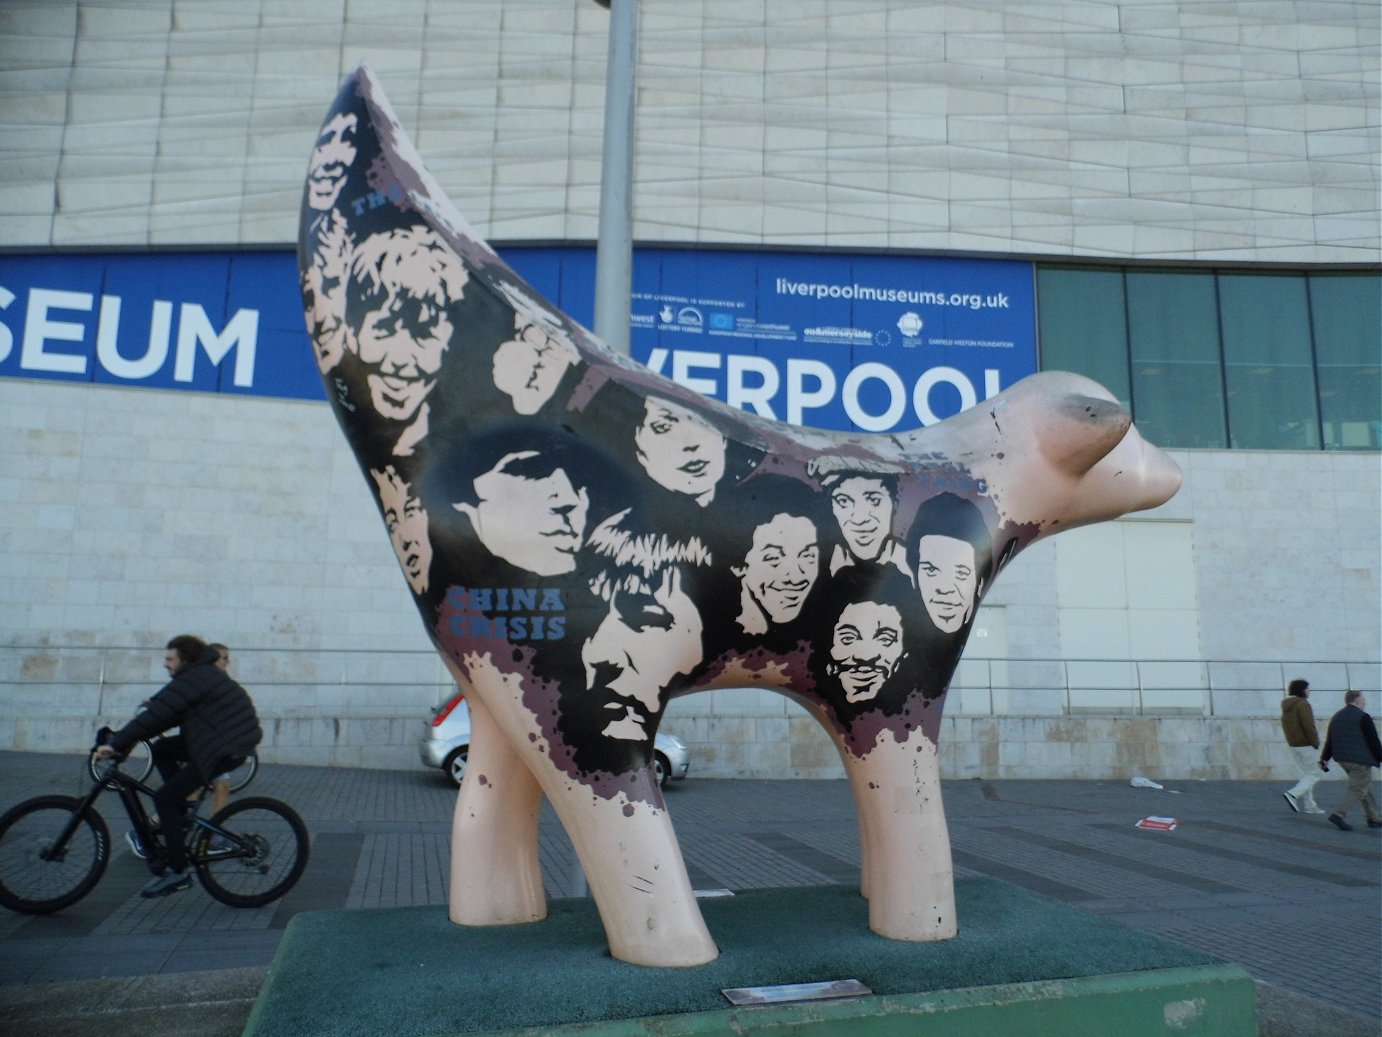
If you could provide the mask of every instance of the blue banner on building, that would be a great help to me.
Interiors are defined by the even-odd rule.
[[[999,391],[1037,369],[1032,264],[1001,260],[647,248],[635,254],[631,347],[634,357],[688,387],[768,417],[827,428],[889,431],[931,424]],[[325,398],[305,333],[293,252],[251,252],[0,256],[0,375],[302,399]],[[516,246],[500,251],[541,292],[585,325],[593,313],[594,253],[590,248]]]
[[[286,252],[0,256],[0,375],[289,398],[325,399],[307,339],[294,254]]]

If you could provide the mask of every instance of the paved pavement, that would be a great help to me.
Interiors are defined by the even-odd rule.
[[[1280,783],[1168,782],[1161,792],[1117,782],[969,781],[945,783],[957,875],[988,875],[1240,963],[1259,981],[1262,1037],[1378,1037],[1382,1018],[1382,830],[1339,832],[1317,817],[1291,814],[1280,795]],[[153,902],[136,895],[149,873],[122,845],[127,823],[114,796],[99,802],[116,838],[116,854],[101,884],[81,903],[55,916],[31,917],[0,911],[0,1033],[40,1037],[86,1037],[117,1028],[154,1037],[186,1033],[206,1037],[239,1034],[288,920],[300,909],[408,906],[445,903],[450,813],[455,793],[437,772],[328,769],[265,764],[251,791],[284,799],[303,815],[313,836],[313,858],[299,886],[280,902],[256,910],[236,910],[214,901],[199,888]],[[694,886],[738,889],[857,881],[859,850],[851,797],[843,781],[699,780],[693,777],[669,790],[668,800]],[[82,760],[68,756],[0,752],[0,808],[41,792],[81,792]],[[574,895],[581,883],[568,840],[545,808],[540,849],[549,896]],[[1175,831],[1137,830],[1135,821],[1152,815],[1178,818]],[[1343,786],[1320,786],[1322,804]]]

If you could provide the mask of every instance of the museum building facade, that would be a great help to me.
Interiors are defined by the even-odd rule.
[[[866,0],[703,0],[641,6],[631,338],[634,357],[691,388],[780,420],[883,432],[934,422],[1038,369],[1076,370],[1107,386],[1186,473],[1184,490],[1160,509],[1053,538],[1019,556],[986,597],[947,705],[941,760],[947,777],[1265,777],[1290,773],[1275,717],[1286,680],[1307,676],[1324,717],[1343,688],[1382,689],[1379,449],[1382,429],[1378,6],[1367,2],[1066,2],[1042,6]],[[265,759],[318,764],[412,767],[424,717],[449,693],[371,499],[327,409],[302,326],[293,244],[303,180],[321,116],[345,73],[364,60],[376,71],[433,175],[479,232],[545,295],[587,325],[592,312],[607,14],[594,2],[401,0],[384,15],[342,2],[129,0],[9,5],[0,52],[0,113],[10,174],[0,196],[0,543],[0,749],[77,751],[97,721],[121,721],[159,680],[162,642],[185,629],[228,643],[266,721]],[[767,691],[735,690],[676,699],[663,725],[692,745],[694,775],[823,777],[840,773],[831,744],[800,708]]]

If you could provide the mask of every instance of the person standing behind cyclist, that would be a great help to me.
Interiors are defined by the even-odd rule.
[[[154,761],[164,781],[153,797],[166,847],[169,871],[140,890],[143,897],[163,896],[191,886],[184,843],[185,829],[183,811],[187,798],[216,777],[234,769],[258,746],[262,733],[254,706],[247,692],[215,664],[218,657],[214,649],[193,635],[179,635],[168,642],[163,663],[172,679],[146,703],[146,707],[94,752],[99,760],[124,755],[141,739],[148,740],[180,725],[181,734],[155,743]]]
[[[222,773],[212,783],[212,799],[210,815],[214,818],[228,803],[231,790],[231,775],[227,773]],[[208,646],[216,652],[218,657],[215,662],[215,666],[228,674],[230,662],[230,650],[228,646],[218,642],[213,642]]]

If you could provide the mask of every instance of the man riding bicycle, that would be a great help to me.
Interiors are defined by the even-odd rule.
[[[154,761],[164,782],[153,796],[167,850],[168,872],[147,885],[140,894],[147,898],[162,896],[189,888],[191,882],[184,843],[185,829],[183,810],[189,797],[220,775],[237,768],[259,743],[263,734],[250,695],[222,669],[215,665],[219,653],[193,635],[180,635],[168,641],[164,665],[172,679],[144,705],[144,709],[93,753],[98,760],[124,756],[142,739],[150,739],[177,726],[182,733],[155,743]]]

